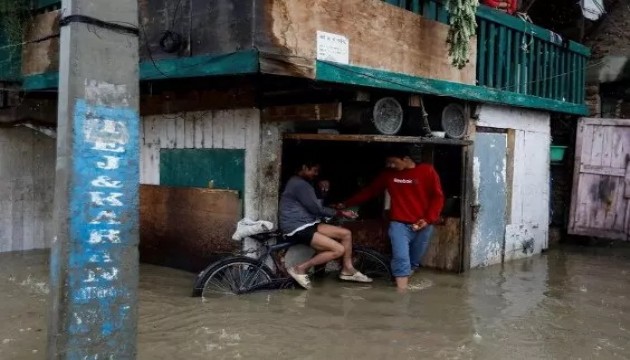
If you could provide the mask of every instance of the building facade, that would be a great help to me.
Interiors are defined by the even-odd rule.
[[[177,247],[187,240],[176,240],[180,223],[173,216],[181,206],[165,202],[173,188],[211,188],[203,205],[190,199],[190,208],[220,221],[213,231],[197,223],[186,223],[187,236],[214,231],[228,243],[231,228],[240,217],[276,221],[279,194],[284,181],[302,152],[316,152],[324,158],[342,198],[363,185],[380,170],[382,147],[392,143],[407,143],[417,154],[418,160],[434,163],[445,186],[447,205],[425,263],[431,267],[457,272],[538,254],[548,247],[551,115],[582,116],[588,112],[584,100],[585,69],[590,52],[586,47],[512,16],[480,5],[477,36],[472,39],[470,63],[461,70],[451,65],[446,42],[448,14],[439,1],[322,0],[310,1],[285,0],[215,1],[211,7],[199,0],[178,1],[158,0],[140,3],[140,21],[143,26],[140,64],[142,129],[140,183],[152,188],[141,201],[141,252],[155,252],[166,244]],[[23,46],[19,77],[3,80],[17,82],[32,103],[54,102],[57,84],[58,40],[54,36],[60,11],[53,6],[43,10],[25,36],[33,41],[53,34],[52,38]],[[360,223],[350,224],[358,241],[386,250],[385,199],[379,199],[360,210],[365,216]],[[375,130],[375,111],[383,98],[398,105],[405,122],[400,130],[390,135]],[[22,220],[11,222],[11,234],[23,233],[30,220],[51,217],[50,189],[45,188],[32,201],[42,203],[36,215],[24,210]],[[24,176],[54,178],[52,139],[26,149],[31,157],[45,157],[47,167],[30,168]],[[47,232],[37,230],[28,242],[9,240],[6,230],[0,239],[4,251],[48,246]],[[458,109],[464,125],[462,137],[443,137],[447,109]],[[177,256],[205,256],[214,250],[198,242],[180,251]],[[425,137],[421,129],[423,110],[436,137]],[[13,144],[24,142],[13,128],[0,130]],[[56,114],[39,114],[37,121],[55,124]],[[18,123],[28,120],[7,113],[6,118]],[[0,167],[10,172],[16,165],[6,161]],[[166,207],[158,216],[145,210]],[[371,165],[353,166],[358,162]]]

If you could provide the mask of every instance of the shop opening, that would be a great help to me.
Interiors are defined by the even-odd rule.
[[[431,163],[439,174],[445,198],[445,202],[440,221],[436,224],[430,247],[423,261],[424,267],[453,272],[462,272],[464,268],[466,227],[469,222],[464,221],[468,210],[464,207],[467,197],[467,170],[466,165],[467,147],[465,142],[412,138],[365,135],[303,134],[285,134],[283,146],[281,189],[299,165],[303,157],[316,158],[321,164],[320,178],[330,181],[330,190],[325,202],[330,204],[343,201],[371,182],[384,168],[386,147],[394,145],[408,147],[412,157],[418,163]],[[356,208],[360,216],[357,220],[347,222],[343,225],[352,230],[355,243],[373,248],[383,253],[391,254],[391,247],[387,233],[389,201],[388,196],[384,194]]]

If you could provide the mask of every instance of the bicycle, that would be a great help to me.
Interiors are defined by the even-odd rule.
[[[261,246],[259,250],[262,255],[258,258],[254,258],[243,255],[230,256],[213,263],[198,274],[193,290],[193,296],[208,297],[212,295],[221,295],[232,294],[239,295],[262,290],[274,290],[294,288],[295,282],[288,274],[284,265],[284,255],[289,248],[298,244],[287,242],[285,236],[277,231],[272,231],[255,235],[250,237],[258,242]],[[355,245],[353,249],[353,262],[356,269],[375,280],[380,279],[391,280],[392,276],[388,259],[378,251],[361,246]],[[266,263],[271,258],[275,271],[270,268]]]

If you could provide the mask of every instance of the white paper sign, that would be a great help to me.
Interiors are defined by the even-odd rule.
[[[317,60],[329,61],[344,64],[349,64],[349,40],[345,36],[321,31],[317,31]]]

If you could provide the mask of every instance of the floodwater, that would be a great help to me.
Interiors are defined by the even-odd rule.
[[[189,296],[194,275],[169,269],[143,265],[141,269],[138,359],[152,359],[423,359],[629,359],[630,353],[630,249],[578,248],[563,248],[535,258],[474,271],[462,276],[423,272],[414,277],[415,290],[402,296],[383,284],[369,286],[341,284],[331,278],[318,283],[312,291],[290,290],[227,297],[204,302]],[[46,342],[47,282],[47,252],[0,255],[0,359],[44,359]]]

